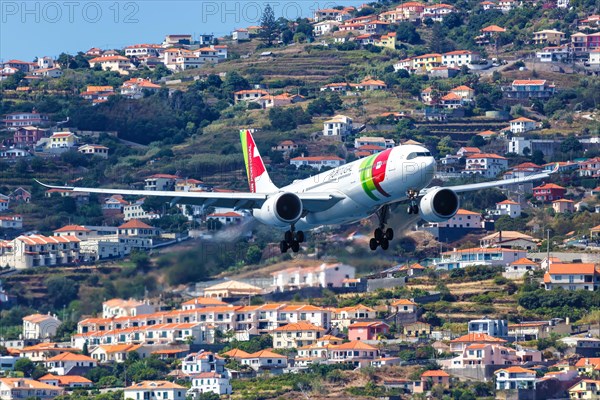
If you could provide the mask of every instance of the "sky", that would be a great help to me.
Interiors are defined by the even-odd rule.
[[[312,16],[314,10],[331,7],[341,3],[327,0],[262,1],[244,0],[240,1],[226,0],[213,1],[149,0],[134,1],[118,0],[77,1],[73,0],[42,1],[0,0],[0,62],[15,59],[31,61],[36,57],[46,56],[57,57],[61,52],[74,53],[96,47],[104,49],[120,49],[128,45],[143,43],[161,43],[167,34],[193,34],[196,39],[201,34],[213,34],[217,37],[230,34],[233,29],[256,25],[267,2],[273,7],[276,17],[284,16],[289,19]],[[361,5],[364,1],[348,0],[343,5]]]

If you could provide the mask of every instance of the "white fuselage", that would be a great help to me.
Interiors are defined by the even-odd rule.
[[[434,176],[436,165],[435,160],[427,149],[421,146],[413,145],[402,145],[381,152],[375,155],[360,159],[336,168],[293,183],[280,189],[282,192],[303,193],[330,193],[344,198],[335,205],[325,211],[317,212],[310,212],[295,224],[296,229],[309,229],[320,225],[341,224],[355,222],[371,215],[383,205],[402,201],[407,199],[407,191],[412,189],[418,191],[428,186]]]

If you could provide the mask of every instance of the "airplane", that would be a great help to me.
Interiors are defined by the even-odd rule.
[[[297,253],[305,239],[304,231],[324,225],[336,225],[357,222],[374,214],[378,216],[379,224],[369,242],[370,249],[375,250],[379,247],[386,251],[394,235],[393,229],[387,226],[391,206],[407,202],[407,214],[418,214],[427,222],[442,222],[451,218],[457,213],[460,203],[458,193],[527,182],[547,178],[559,169],[519,178],[445,187],[428,187],[433,179],[436,169],[436,161],[428,149],[418,145],[400,145],[315,175],[280,188],[274,185],[270,178],[250,130],[242,129],[240,134],[250,193],[155,191],[56,186],[38,182],[45,187],[80,192],[142,196],[157,196],[170,198],[172,205],[177,203],[250,210],[253,216],[262,223],[286,231],[279,245],[282,254],[289,249]]]

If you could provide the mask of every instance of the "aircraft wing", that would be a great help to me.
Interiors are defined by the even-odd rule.
[[[124,189],[92,188],[83,187],[57,186],[45,184],[36,180],[36,182],[45,187],[51,189],[69,190],[75,192],[80,192],[104,194],[115,194],[146,197],[152,196],[165,198],[165,202],[171,202],[173,205],[178,203],[211,207],[219,207],[237,209],[247,209],[260,208],[270,195],[269,193],[220,192],[209,192],[157,191],[136,190]],[[338,202],[343,199],[343,196],[326,193],[296,193],[302,201],[304,209],[310,212],[316,212],[325,210],[330,208]]]
[[[521,178],[517,178],[484,182],[452,186],[446,187],[458,193],[478,190],[496,187],[506,186],[524,183],[547,178],[552,174],[558,171],[558,163],[554,170],[532,175]],[[429,191],[438,187],[424,188],[420,191],[419,196],[424,196]]]

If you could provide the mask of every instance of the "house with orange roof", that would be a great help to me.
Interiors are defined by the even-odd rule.
[[[483,216],[479,213],[463,209],[459,209],[455,215],[447,221],[427,224],[427,228],[438,228],[433,233],[435,237],[440,237],[440,233],[439,230],[444,228],[451,229],[465,229],[469,230],[476,229],[482,229],[484,226]]]
[[[484,333],[469,333],[459,337],[450,341],[450,351],[459,354],[463,352],[468,346],[475,344],[495,344],[504,345],[507,341],[503,339],[497,338]]]
[[[100,157],[106,159],[108,158],[108,154],[109,148],[105,146],[94,144],[84,144],[86,145],[79,146],[77,150],[80,153],[92,156],[92,155]]]
[[[219,306],[227,306],[227,304],[221,300],[216,298],[199,297],[183,302],[181,305],[181,309],[185,311],[186,310],[192,310],[202,308],[212,307]]]
[[[296,348],[316,343],[318,339],[322,336],[325,331],[323,328],[304,321],[291,323],[281,326],[273,330],[271,333],[273,340],[273,345],[275,349],[283,349]]]
[[[58,327],[63,323],[55,315],[45,314],[34,314],[23,317],[23,330],[22,334],[24,339],[43,339],[55,336]]]
[[[567,190],[563,187],[559,185],[552,183],[546,183],[533,188],[533,195],[536,200],[544,202],[552,201],[564,198]]]
[[[41,235],[34,235],[26,236],[22,235],[8,242],[10,245],[0,255],[0,265],[8,265],[17,269],[23,269],[41,266],[66,265],[74,263],[80,259],[80,239],[74,236],[48,237]]]
[[[479,154],[475,154],[467,157],[465,169],[460,173],[467,175],[481,175],[488,178],[493,178],[505,171],[508,167],[508,160],[504,157],[491,153],[483,153]]]
[[[430,72],[432,68],[441,66],[442,62],[442,55],[437,53],[423,54],[425,55],[416,56],[412,58],[412,67],[415,72],[420,73],[425,73]]]
[[[582,399],[589,400],[596,399],[600,398],[600,379],[583,379],[568,389],[568,392],[571,399]]]
[[[503,276],[509,279],[520,279],[522,278],[531,272],[540,269],[540,264],[529,259],[524,257],[509,264],[505,269]]]
[[[258,101],[262,108],[264,109],[283,106],[297,103],[302,102],[305,100],[304,96],[297,94],[284,93],[277,95],[266,95],[261,97]]]
[[[474,89],[470,88],[470,87],[465,85],[461,85],[451,89],[450,92],[458,96],[462,99],[463,102],[470,102],[474,100],[475,93]]]
[[[455,358],[441,361],[441,365],[445,368],[452,369],[479,369],[484,376],[488,374],[486,367],[497,365],[514,365],[529,362],[542,362],[542,352],[537,350],[531,350],[523,349],[517,350],[498,343],[476,343],[467,345]]]
[[[78,354],[67,352],[65,352],[50,358],[44,361],[44,365],[48,370],[51,373],[58,375],[73,375],[72,371],[76,370],[78,374],[87,372],[88,370],[97,366],[97,361],[90,357],[82,354]]]
[[[19,355],[24,358],[27,358],[34,362],[42,362],[57,355],[67,352],[78,352],[81,350],[77,348],[67,347],[60,347],[57,343],[51,342],[43,342],[31,346],[27,346],[19,350]]]
[[[521,118],[514,119],[510,121],[510,130],[513,134],[524,133],[533,130],[537,129],[537,122],[528,118],[520,117]]]
[[[463,101],[462,97],[461,97],[456,94],[452,92],[450,92],[440,98],[440,105],[442,108],[449,109],[449,110],[461,108],[463,105]]]
[[[372,308],[360,304],[355,306],[340,308],[335,308],[331,309],[332,314],[331,317],[331,325],[340,329],[346,328],[355,321],[368,320],[372,320],[376,318],[377,312]]]
[[[396,7],[395,11],[396,13],[395,22],[405,21],[414,22],[420,21],[422,19],[425,8],[425,4],[415,1],[409,1],[400,4]]]
[[[108,56],[104,56],[97,57],[90,60],[89,61],[90,68],[94,69],[98,65],[101,70],[108,71],[113,71],[118,72],[123,75],[128,75],[131,70],[135,69],[135,66],[132,64],[130,59],[126,57],[118,55]]]
[[[490,247],[497,247],[507,249],[526,249],[528,250],[537,249],[539,240],[529,235],[516,231],[502,231],[502,230],[490,234],[481,238],[480,241],[481,247],[487,248]]]
[[[134,316],[145,314],[150,314],[155,312],[155,307],[145,302],[139,301],[132,299],[127,300],[115,298],[102,302],[102,318],[110,318],[126,316]]]
[[[547,271],[544,276],[544,283],[546,290],[550,290],[560,287],[566,290],[578,290],[597,291],[600,287],[600,272],[594,263],[551,263]]]
[[[58,376],[50,373],[45,375],[38,379],[39,382],[45,383],[50,385],[59,387],[76,388],[84,388],[93,386],[93,382],[87,378],[77,375],[70,375]]]
[[[369,77],[365,77],[360,83],[354,84],[350,84],[350,86],[358,90],[372,91],[377,90],[386,90],[387,86],[384,81],[376,79]]]
[[[259,295],[265,293],[264,289],[247,283],[231,280],[226,280],[226,281],[213,285],[204,289],[203,292],[204,297],[218,298],[245,297]]]
[[[32,398],[38,398],[41,400],[50,400],[63,394],[64,394],[64,388],[59,387],[37,381],[32,379],[24,378],[0,378],[0,395],[3,400],[14,400]]]
[[[510,86],[505,86],[501,88],[504,95],[507,99],[517,100],[540,99],[547,99],[556,93],[556,86],[547,82],[546,80],[538,79],[527,79],[525,80],[514,80]]]
[[[416,315],[418,304],[411,300],[407,299],[400,299],[394,301],[390,304],[389,309],[390,313],[414,314]]]
[[[397,36],[396,32],[390,32],[383,35],[382,35],[380,39],[375,41],[375,46],[387,48],[394,50],[395,50],[396,46],[396,36]]]
[[[389,326],[387,323],[379,321],[358,321],[360,322],[355,322],[348,326],[348,338],[350,341],[371,340],[378,340],[381,336],[385,336],[389,331]]]
[[[140,353],[142,349],[142,345],[138,344],[101,344],[91,351],[91,355],[93,359],[100,363],[107,363],[116,362],[120,363],[126,361],[129,353],[133,352]]]
[[[343,287],[343,280],[355,278],[355,268],[351,266],[339,263],[333,264],[324,263],[315,267],[297,268],[292,268],[271,273],[273,280],[273,288],[280,291],[283,291],[306,287]]]
[[[514,201],[509,199],[507,199],[500,202],[496,203],[496,207],[495,210],[488,210],[489,214],[498,216],[507,215],[512,218],[520,217],[522,209],[520,203]]]
[[[571,213],[575,212],[575,205],[574,207],[575,202],[573,200],[565,199],[557,199],[559,200],[554,200],[552,203],[552,207],[556,214],[557,213]]]
[[[329,348],[328,357],[330,363],[350,363],[356,367],[369,366],[371,361],[379,357],[379,350],[374,346],[365,343],[361,341],[352,341]]]
[[[600,372],[600,357],[582,357],[576,362],[575,366],[579,375],[584,375],[591,376],[595,373]]]
[[[250,366],[254,371],[265,370],[271,371],[271,373],[276,373],[287,367],[288,363],[288,358],[285,356],[269,350],[262,350],[245,356],[241,359],[241,363]]]
[[[176,175],[166,174],[154,174],[144,179],[145,183],[144,190],[159,191],[174,190],[175,185],[180,178],[180,177]]]
[[[450,375],[442,370],[429,370],[422,373],[420,382],[418,381],[414,382],[414,386],[413,393],[423,393],[431,389],[435,385],[439,385],[445,388],[450,388]]]
[[[494,372],[496,381],[496,390],[535,389],[536,372],[532,370],[517,366],[514,366],[506,368],[500,369]]]
[[[78,142],[78,138],[71,132],[65,131],[60,131],[52,134],[46,147],[48,151],[53,152],[57,152],[66,151],[76,146]]]
[[[124,400],[131,399],[136,400],[143,399],[158,398],[158,394],[160,393],[160,398],[164,400],[186,400],[187,393],[187,388],[169,381],[141,381],[130,386],[124,389]]]
[[[449,15],[449,14],[457,12],[457,8],[449,4],[441,3],[431,4],[426,6],[422,15],[422,19],[430,18],[436,22],[442,22],[445,16]]]
[[[131,219],[118,227],[118,234],[124,236],[130,237],[149,238],[155,237],[160,235],[160,229],[151,226],[137,219]]]
[[[253,89],[251,90],[242,90],[234,92],[234,96],[235,104],[237,104],[240,102],[258,102],[263,96],[267,96],[270,94],[266,91],[261,89]]]
[[[480,59],[479,53],[473,52],[469,50],[457,50],[442,54],[442,65],[450,67],[455,67],[459,68],[463,66],[469,66],[470,64],[477,63]]]
[[[198,395],[205,393],[214,393],[217,395],[228,395],[232,393],[232,388],[230,382],[229,373],[203,372],[198,374],[194,374],[191,378],[191,387],[187,392],[188,399],[189,398],[195,399]]]
[[[201,373],[212,372],[222,374],[225,372],[225,358],[208,351],[202,350],[196,353],[192,353],[185,356],[181,363],[181,369],[187,376],[193,376]]]
[[[120,89],[120,92],[123,96],[134,99],[138,99],[143,97],[145,92],[153,93],[159,91],[161,87],[159,84],[152,83],[150,79],[138,78],[134,78],[124,81]]]

